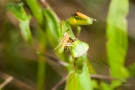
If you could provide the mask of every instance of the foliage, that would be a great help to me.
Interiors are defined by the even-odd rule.
[[[67,64],[62,66],[64,66],[68,72],[68,76],[66,80],[65,89],[66,90],[92,90],[96,89],[103,90],[112,90],[122,85],[122,83],[126,81],[126,78],[130,76],[129,75],[127,69],[124,67],[125,59],[127,51],[128,44],[127,35],[127,26],[126,17],[128,13],[128,0],[112,0],[110,6],[108,14],[107,23],[107,40],[108,38],[107,47],[107,52],[109,63],[111,75],[111,77],[120,79],[116,81],[112,80],[112,84],[117,84],[115,85],[109,85],[103,81],[102,80],[98,86],[98,80],[91,79],[89,70],[91,67],[92,71],[94,71],[90,63],[88,62],[87,57],[87,52],[90,46],[86,43],[81,41],[82,40],[77,39],[72,30],[71,26],[73,26],[77,27],[77,33],[79,37],[79,35],[81,30],[80,25],[89,25],[93,23],[94,19],[86,16],[78,12],[76,13],[72,16],[65,20],[59,21],[59,19],[53,10],[47,5],[46,4],[46,8],[40,6],[36,1],[37,0],[22,0],[23,4],[17,4],[9,3],[7,6],[8,10],[20,21],[19,25],[21,32],[22,35],[26,43],[28,43],[33,50],[37,53],[39,65],[38,69],[37,88],[39,90],[44,90],[44,85],[46,78],[45,79],[46,71],[46,58],[43,56],[47,56],[46,53],[46,48],[49,44],[52,50],[55,48],[54,52],[58,56],[62,63],[63,62]],[[34,45],[34,39],[30,29],[29,23],[31,18],[32,18],[34,17],[37,22],[37,30],[38,38],[36,38],[38,42],[38,50]],[[24,9],[24,5],[27,5],[29,10],[31,13],[31,15],[27,15],[25,10]],[[65,49],[69,49],[70,52],[65,52]],[[131,68],[129,68],[129,71],[132,71]],[[122,4],[125,6],[120,5],[118,4]]]
[[[20,22],[20,26],[22,34],[25,40],[30,44],[32,44],[32,38],[31,33],[29,27],[29,22],[30,20],[28,16],[27,18],[27,16],[23,8],[22,9],[22,4],[17,5],[12,3],[11,3],[7,5],[7,7],[13,14],[14,12],[14,14]]]

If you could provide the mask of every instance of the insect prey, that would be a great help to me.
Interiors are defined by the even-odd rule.
[[[55,50],[60,47],[62,50],[63,52],[64,49],[67,50],[69,46],[72,46],[72,43],[77,39],[72,39],[67,31],[66,33],[65,31],[64,36],[54,50]]]

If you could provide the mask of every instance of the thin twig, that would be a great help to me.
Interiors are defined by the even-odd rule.
[[[54,62],[59,64],[63,66],[68,66],[68,63],[65,62],[61,60],[51,56],[52,55],[45,54],[41,52],[37,52],[37,54],[41,55],[49,59]]]
[[[13,77],[11,76],[7,78],[0,86],[0,90],[10,82],[13,80]]]
[[[102,75],[92,74],[89,76],[93,79],[97,79],[110,80],[120,80],[117,78],[111,78],[113,77]]]
[[[50,6],[48,4],[48,2],[47,4],[45,0],[39,0],[41,3],[43,7],[50,8]]]
[[[54,12],[54,11],[46,1],[47,0],[38,0],[41,2],[42,6],[47,8]],[[54,13],[54,14],[57,19],[59,23],[60,21],[60,20],[58,16]]]
[[[0,78],[1,78],[5,80],[7,80],[8,77],[10,79],[6,82],[11,82],[9,83],[13,84],[19,88],[23,88],[24,90],[24,88],[30,90],[36,90],[36,88],[35,87],[31,87],[31,86],[17,79],[12,76],[2,72],[0,72]],[[12,79],[12,80],[11,81],[11,79]],[[5,85],[6,85],[6,84],[5,83]]]

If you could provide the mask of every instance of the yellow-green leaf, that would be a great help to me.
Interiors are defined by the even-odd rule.
[[[32,43],[32,37],[29,26],[30,18],[31,17],[27,17],[27,16],[24,9],[23,10],[22,4],[17,4],[9,3],[7,6],[8,10],[20,21],[19,27],[20,25],[21,33],[25,41],[31,45]]]

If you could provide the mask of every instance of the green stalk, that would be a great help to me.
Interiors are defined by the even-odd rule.
[[[39,55],[38,58],[39,58],[38,61],[38,77],[37,86],[37,90],[46,90],[44,89],[45,85],[44,82],[45,84],[45,70],[46,66],[45,59],[43,56]]]
[[[43,23],[43,17],[42,10],[39,5],[37,1],[35,0],[25,0],[25,1],[31,10],[36,20],[41,27]]]
[[[37,1],[38,0],[25,0],[26,3],[29,7],[33,15],[38,23],[42,28],[43,24],[43,20],[45,20],[43,18],[42,9],[39,5]],[[38,55],[38,74],[37,83],[37,87],[38,89],[36,90],[44,90],[44,89],[45,85],[44,87],[45,77],[45,67],[46,63],[45,65],[45,59],[42,55]],[[39,32],[40,36],[39,38],[40,48],[39,46],[40,50],[39,51],[43,53],[45,53],[45,38],[42,37],[44,37],[44,33],[40,31]]]
[[[81,30],[81,27],[79,26],[77,26],[77,38],[79,38]]]
[[[39,54],[38,55],[38,71],[37,84],[37,90],[46,90],[44,89],[45,87],[45,78],[46,66],[45,57]],[[40,52],[43,52],[44,54],[45,50],[45,44],[42,42],[45,40],[41,39],[40,40],[40,44],[39,49],[40,47]],[[40,34],[40,35],[44,36],[41,34]]]

